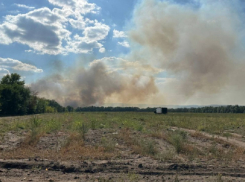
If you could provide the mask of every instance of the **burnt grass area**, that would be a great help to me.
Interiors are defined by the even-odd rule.
[[[183,114],[156,115],[152,113],[138,113],[77,113],[51,114],[17,117],[0,118],[0,181],[50,181],[165,181],[245,181],[245,143],[244,136],[242,131],[245,115]]]

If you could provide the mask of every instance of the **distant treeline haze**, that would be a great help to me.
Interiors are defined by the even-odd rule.
[[[177,112],[196,113],[245,113],[245,106],[241,106],[235,105],[236,106],[227,105],[229,106],[225,106],[213,107],[213,106],[194,108],[177,108],[173,109],[173,108],[168,109],[168,112]],[[128,107],[99,107],[92,106],[88,107],[79,107],[74,110],[77,112],[84,112],[88,111],[93,112],[105,111],[110,112],[110,111],[114,112],[121,111],[125,111],[144,112],[153,112],[157,109],[156,108],[152,108],[148,107],[149,108]]]
[[[198,113],[245,113],[245,106],[240,106],[236,105],[232,106],[233,105],[229,105],[225,106],[210,106],[194,108],[183,108],[169,109],[169,112],[181,112]]]
[[[39,98],[36,93],[31,91],[28,87],[25,86],[25,82],[20,80],[20,75],[13,73],[14,74],[4,76],[0,83],[0,115],[3,116],[21,115],[32,114],[46,113],[65,112],[104,112],[102,111],[111,112],[124,112],[128,111],[139,112],[154,112],[156,108],[152,108],[124,107],[98,107],[94,106],[84,107],[79,107],[75,109],[71,106],[64,107],[62,106],[54,100],[50,100],[43,98]],[[169,109],[168,112],[182,112],[205,113],[245,113],[245,106],[239,106],[237,105],[233,106],[229,105],[229,106],[210,107],[192,108],[185,108]]]

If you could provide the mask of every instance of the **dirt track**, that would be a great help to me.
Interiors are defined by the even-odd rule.
[[[221,173],[223,180],[232,181],[243,181],[245,177],[245,169],[243,165],[239,168],[221,167],[211,165],[191,164],[160,163],[156,161],[151,161],[156,163],[154,164],[142,163],[143,159],[139,158],[139,159],[108,161],[105,160],[101,161],[94,161],[92,162],[86,161],[78,163],[70,162],[62,163],[46,161],[38,161],[16,160],[13,161],[9,160],[0,160],[0,179],[3,181],[48,181],[52,180],[57,181],[98,181],[104,179],[114,181],[122,180],[125,181],[164,181],[173,181],[177,175],[179,180],[184,181],[215,181]]]
[[[233,145],[236,145],[237,147],[241,147],[245,149],[245,142],[240,140],[244,139],[243,138],[243,136],[236,134],[230,134],[234,137],[232,138],[228,138],[221,136],[217,135],[213,135],[203,132],[198,132],[205,136],[209,138],[216,138],[224,141]],[[185,131],[189,133],[193,133],[192,134],[196,133],[196,130],[192,130],[188,129],[180,128],[173,127],[173,130],[180,130]]]

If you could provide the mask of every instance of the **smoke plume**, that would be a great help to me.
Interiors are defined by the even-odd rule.
[[[55,99],[62,104],[75,106],[100,105],[110,102],[137,103],[142,102],[154,104],[188,104],[192,103],[201,104],[228,104],[241,103],[241,98],[245,97],[245,87],[242,83],[245,76],[244,69],[245,67],[243,55],[244,50],[244,34],[243,17],[241,1],[237,0],[222,0],[217,1],[205,0],[191,0],[181,4],[174,1],[148,0],[143,0],[136,8],[132,20],[131,26],[128,32],[131,45],[131,52],[123,58],[129,61],[120,61],[121,68],[116,68],[117,65],[113,65],[114,59],[109,63],[104,63],[100,61],[94,61],[89,68],[72,68],[62,75],[57,74],[41,80],[31,85],[32,89],[39,92],[40,96]],[[167,78],[156,78],[156,75],[161,71]],[[107,68],[111,65],[110,69]]]
[[[131,59],[140,59],[146,62],[150,60],[151,64],[156,65],[165,70],[169,77],[175,78],[176,82],[168,85],[167,89],[177,95],[181,95],[182,99],[186,100],[197,94],[203,93],[206,94],[215,94],[230,86],[239,71],[239,69],[243,64],[241,59],[244,48],[242,41],[244,28],[240,16],[239,1],[215,1],[205,0],[191,1],[185,4],[178,4],[173,1],[143,0],[135,12],[133,21],[134,27],[130,32],[131,43],[135,43],[135,48],[131,55]],[[172,93],[165,93],[167,95]]]
[[[105,64],[101,62],[94,61],[87,70],[83,68],[75,69],[77,68],[72,68],[67,72],[62,75],[55,74],[39,81],[31,85],[32,90],[38,91],[39,95],[47,98],[54,99],[61,103],[63,105],[70,105],[76,107],[80,106],[99,105],[103,105],[105,101],[108,97],[113,97],[115,102],[129,102],[133,101],[146,100],[150,96],[158,91],[154,81],[153,77],[146,77],[138,75],[133,75],[129,76],[121,74],[114,72],[108,71]]]

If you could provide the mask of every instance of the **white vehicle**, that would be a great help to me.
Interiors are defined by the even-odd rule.
[[[155,112],[153,113],[158,114],[167,114],[168,111],[167,108],[156,108]]]

